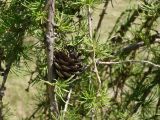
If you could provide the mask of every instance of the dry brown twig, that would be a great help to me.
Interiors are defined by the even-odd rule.
[[[96,61],[96,56],[94,42],[93,40],[93,54],[91,55],[94,68],[94,71],[96,75],[99,85],[98,87],[97,96],[98,96],[99,91],[101,87],[101,81],[98,71]],[[93,39],[93,35],[92,20],[91,8],[92,7],[88,6],[88,12],[87,10],[88,14],[88,24],[89,36],[92,41]],[[95,109],[91,110],[91,120],[94,120],[94,114],[95,110],[93,110]]]
[[[99,65],[109,65],[118,64],[131,63],[142,63],[145,64],[143,63],[147,64],[152,65],[152,66],[160,68],[160,65],[158,64],[156,64],[150,61],[144,60],[125,60],[127,61],[123,61],[111,62],[113,61],[109,62],[97,61],[96,63]]]
[[[96,28],[94,32],[94,35],[93,35],[95,39],[97,33],[98,33],[99,30],[102,24],[102,22],[106,13],[106,10],[110,0],[106,0],[102,10],[100,14],[100,17]]]
[[[93,57],[94,71],[95,72],[99,85],[99,90],[101,87],[101,81],[98,71],[96,61],[96,59],[95,48],[93,44]],[[88,6],[88,24],[89,32],[89,36],[91,40],[93,39],[93,35],[92,30],[93,30],[92,25],[92,21],[91,8],[92,7]]]
[[[67,110],[69,103],[72,91],[72,88],[70,88],[67,98],[66,103],[65,101],[65,106],[63,112],[63,119],[65,119],[65,114]]]

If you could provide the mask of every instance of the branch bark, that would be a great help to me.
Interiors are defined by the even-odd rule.
[[[48,0],[47,5],[48,19],[46,29],[46,33],[44,42],[45,44],[47,57],[48,71],[48,80],[50,83],[54,82],[55,77],[53,65],[53,61],[54,39],[55,38],[54,33],[54,18],[55,12],[54,8],[55,0]],[[47,84],[48,100],[49,98],[50,108],[51,114],[56,115],[54,116],[58,116],[58,106],[56,98],[55,89],[55,87]]]
[[[4,72],[2,83],[0,87],[0,120],[4,120],[3,111],[2,112],[3,108],[3,100],[2,102],[3,99],[5,88],[6,90],[5,86],[8,76],[11,66],[11,64],[9,64],[6,68],[6,70]]]
[[[128,54],[135,50],[139,49],[141,47],[145,46],[145,42],[140,40],[141,41],[133,44],[131,44],[123,48],[121,49],[123,50],[117,51],[116,53],[112,53],[116,55],[119,54]],[[150,38],[150,42],[149,40],[150,44],[159,43],[160,43],[160,33],[156,33],[158,34],[152,35]]]

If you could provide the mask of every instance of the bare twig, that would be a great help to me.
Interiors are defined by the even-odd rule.
[[[118,41],[119,38],[118,37],[114,37],[113,36],[113,32],[114,34],[114,36],[117,36],[115,35],[120,34],[121,37],[123,37],[131,26],[132,24],[136,19],[141,11],[138,7],[138,11],[137,9],[128,9],[121,13],[120,17],[117,19],[116,23],[111,32],[108,38],[109,40],[112,36],[114,38],[110,39],[113,41]],[[125,19],[123,23],[124,24],[120,23],[120,21],[121,19]],[[125,17],[126,16],[128,17]],[[124,17],[126,18],[123,18]]]
[[[130,63],[145,63],[153,66],[156,67],[160,68],[160,65],[158,64],[156,64],[150,61],[144,60],[127,60],[125,61],[111,62],[107,62],[97,61],[97,64],[110,65],[117,64]]]
[[[96,74],[97,79],[99,83],[98,89],[98,93],[101,87],[101,82],[97,67],[96,60],[95,56],[96,57],[95,51],[95,47],[94,42],[96,41],[93,41],[93,53],[91,57],[92,57],[94,67],[94,71]],[[92,20],[91,9],[89,5],[88,8],[88,22],[89,36],[92,41],[93,39],[92,26]],[[91,115],[91,120],[94,120],[94,110],[92,110]]]
[[[91,8],[92,7],[88,6],[88,25],[89,31],[89,35],[91,39],[93,38],[92,27],[92,19]]]
[[[120,51],[116,51],[118,52],[114,54],[125,53],[130,53],[132,51],[139,49],[139,48],[144,46],[145,44],[145,42],[140,40],[142,42],[139,42],[129,45],[125,47]],[[150,42],[149,40],[150,44],[159,43],[160,43],[160,33],[156,33],[158,34],[152,35],[150,38]]]
[[[72,90],[72,88],[70,88],[67,98],[67,102],[66,100],[65,105],[63,112],[63,120],[65,118],[65,114],[67,110],[69,102],[71,96]]]
[[[101,13],[100,15],[100,19],[99,20],[96,28],[94,32],[94,37],[93,35],[94,39],[99,30],[101,26],[103,20],[106,13],[106,11],[108,4],[110,0],[106,0]]]
[[[43,105],[39,105],[41,106],[38,106],[37,110],[36,108],[35,110],[30,117],[27,118],[27,120],[31,120],[33,117],[34,119],[36,114],[39,110],[40,112],[40,108],[41,109]]]
[[[99,83],[99,90],[101,87],[101,81],[98,71],[96,61],[96,59],[95,48],[93,44],[93,58],[94,70],[95,74],[96,72],[97,79]],[[92,26],[92,20],[91,9],[89,5],[88,8],[88,21],[89,33],[90,39],[93,39]],[[94,43],[94,42],[93,41],[93,43]]]
[[[99,91],[101,87],[101,81],[98,71],[97,66],[96,62],[97,64],[95,56],[95,50],[94,52],[93,60],[94,68],[94,72],[96,73],[97,79],[99,83]]]
[[[48,10],[48,18],[46,32],[46,37],[44,43],[45,41],[46,49],[47,58],[48,68],[48,81],[52,83],[55,78],[55,75],[53,73],[53,52],[54,46],[53,48],[54,42],[54,37],[55,39],[54,32],[54,26],[53,28],[54,22],[54,11],[55,13],[54,8],[55,0],[48,0],[47,6]],[[50,105],[50,109],[53,115],[58,116],[58,105],[56,100],[55,87],[53,86],[47,85],[47,90],[49,95],[48,98],[49,96]]]
[[[30,79],[29,79],[27,88],[25,89],[27,93],[28,91],[29,93],[30,86],[33,82],[33,76],[36,71],[36,70],[32,71],[31,74]]]

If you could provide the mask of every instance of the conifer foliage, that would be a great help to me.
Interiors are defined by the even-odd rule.
[[[34,110],[25,120],[89,120],[87,119],[96,120],[160,120],[160,31],[160,4],[159,0],[130,0],[130,7],[121,13],[110,32],[106,34],[106,40],[101,40],[101,34],[100,30],[103,24],[104,18],[108,9],[108,5],[115,5],[115,0],[28,0],[0,0],[0,75],[1,79],[0,92],[0,120],[4,120],[6,116],[5,108],[3,99],[6,89],[5,85],[8,79],[8,76],[13,67],[20,69],[25,66],[19,66],[22,62],[27,64],[32,60],[35,65],[34,71],[30,71],[34,68],[29,66],[30,80],[28,83],[27,91],[30,92],[30,87],[36,84],[41,86],[39,93],[36,97],[37,99]],[[94,22],[94,12],[99,4],[103,7],[99,9],[100,13],[98,21]],[[27,36],[33,36],[34,40],[30,42],[26,41]]]

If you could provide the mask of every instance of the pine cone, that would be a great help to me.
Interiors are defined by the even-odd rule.
[[[65,50],[63,51],[55,51],[54,54],[54,65],[57,76],[61,78],[66,79],[70,78],[72,75],[76,75],[81,72],[82,72],[83,67],[82,63],[81,54],[76,51],[76,50],[69,48],[67,48],[65,52]]]

